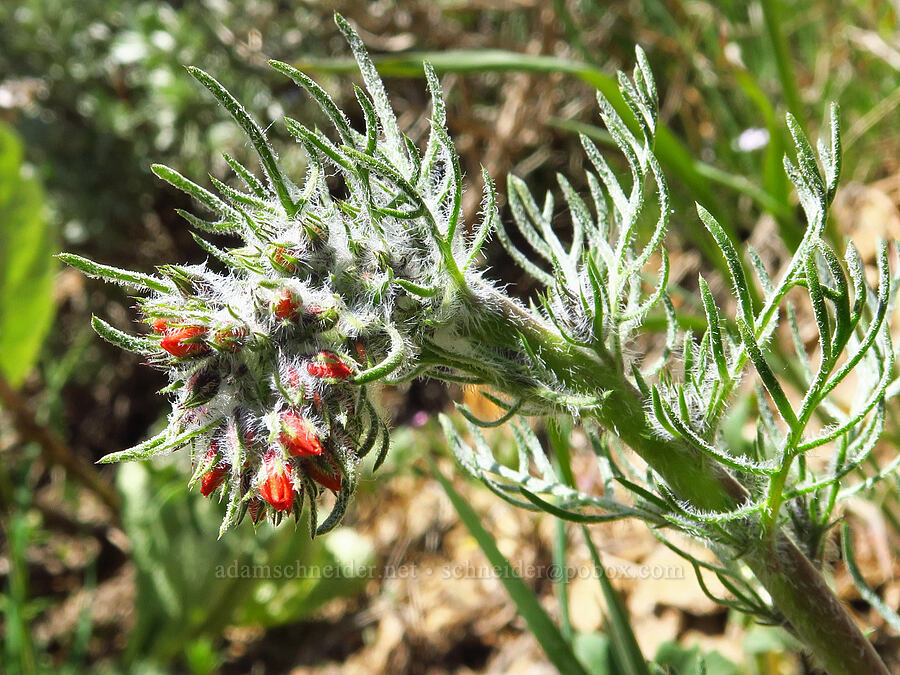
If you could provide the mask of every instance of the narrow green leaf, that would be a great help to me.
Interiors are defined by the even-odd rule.
[[[823,290],[818,273],[815,247],[810,252],[805,261],[805,273],[807,287],[819,335],[819,340],[822,351],[822,360],[823,366],[832,359],[832,351],[831,332],[828,313],[825,303]]]
[[[830,145],[824,152],[820,151],[823,158],[826,182],[826,201],[830,204],[835,195],[840,177],[842,166],[842,156],[840,119],[840,108],[836,102],[831,102],[829,119]]]
[[[476,426],[484,428],[492,428],[501,426],[514,417],[518,412],[522,405],[523,401],[519,400],[505,413],[497,419],[492,421],[483,420],[477,417],[464,405],[459,403],[455,404],[456,408],[465,419]]]
[[[352,380],[357,385],[365,384],[388,376],[403,364],[404,358],[408,356],[405,343],[401,335],[397,329],[390,325],[385,328],[390,337],[391,343],[390,351],[381,362],[369,368],[358,373]]]
[[[850,336],[852,330],[849,289],[845,273],[835,252],[823,240],[817,240],[817,247],[824,259],[834,285],[833,289],[829,288],[829,297],[834,305],[835,321],[836,325],[834,333],[835,353],[843,348]]]
[[[769,393],[782,417],[792,430],[797,428],[798,422],[795,414],[777,378],[765,358],[757,342],[752,329],[742,318],[738,318],[737,322],[742,340],[749,356],[755,367],[766,389]]]
[[[349,172],[353,170],[351,163],[340,149],[323,136],[309,129],[304,125],[289,117],[285,117],[284,121],[288,132],[304,143],[315,148],[339,167]]]
[[[624,514],[619,513],[587,514],[574,511],[570,511],[542,499],[522,486],[518,486],[518,490],[525,498],[539,509],[561,520],[586,524],[609,522],[622,519]]]
[[[309,93],[332,123],[340,136],[343,143],[354,146],[355,140],[350,123],[343,111],[337,106],[329,94],[319,85],[308,76],[287,63],[275,60],[269,60],[268,63],[271,67],[285,75]]]
[[[527,255],[517,248],[513,243],[503,224],[502,219],[497,219],[497,223],[496,228],[497,236],[503,246],[517,264],[529,275],[546,287],[552,287],[555,283],[555,278],[550,274],[532,262],[531,257]]]
[[[98,335],[112,344],[124,350],[141,355],[146,355],[154,352],[156,345],[152,340],[145,338],[131,336],[113,327],[109,324],[98,317],[93,316],[91,323],[92,327]]]
[[[765,267],[759,254],[754,247],[747,245],[747,252],[764,294],[764,298],[769,298],[775,293],[775,287]]]
[[[185,432],[170,438],[166,429],[158,435],[142,443],[125,450],[109,454],[98,460],[101,464],[115,463],[125,461],[148,459],[163,453],[173,451],[183,446],[196,437],[206,433],[218,426],[223,421],[220,419],[203,427]]]
[[[383,84],[376,68],[370,57],[364,44],[357,33],[345,18],[339,14],[335,14],[335,22],[347,41],[354,55],[358,69],[362,75],[366,88],[372,98],[373,104],[387,142],[385,149],[391,155],[394,162],[406,169],[408,162],[405,145],[394,113]]]
[[[462,270],[466,270],[476,259],[484,243],[495,228],[495,224],[499,217],[496,200],[496,191],[494,182],[483,165],[481,168],[484,190],[482,219],[475,234],[471,240],[469,254]]]
[[[789,112],[786,116],[788,128],[793,138],[797,153],[797,165],[808,185],[813,191],[817,199],[824,205],[826,196],[826,188],[820,172],[812,146],[794,115]]]
[[[215,213],[234,221],[235,210],[214,194],[185,177],[177,171],[167,166],[159,164],[153,164],[150,169],[159,177],[203,204]]]
[[[852,242],[848,242],[845,254],[845,260],[853,286],[853,304],[851,312],[851,324],[854,328],[860,319],[866,304],[867,293],[864,266],[861,258],[856,247]]]
[[[226,184],[219,180],[214,176],[210,174],[209,177],[211,182],[221,195],[236,205],[248,206],[257,209],[269,210],[269,204],[265,201],[242,192]]]
[[[720,322],[717,306],[707,283],[703,277],[699,275],[698,280],[707,321],[710,344],[719,375],[723,382],[729,378],[729,371],[724,349],[719,322]]]
[[[223,157],[235,173],[256,196],[261,199],[268,199],[270,196],[262,184],[248,169],[227,153],[223,153]]]
[[[569,74],[582,80],[602,93],[622,116],[631,118],[630,112],[619,91],[615,78],[592,65],[558,57],[527,54],[501,50],[475,49],[469,50],[462,49],[437,52],[406,52],[402,54],[380,55],[375,59],[379,69],[385,76],[404,77],[421,77],[423,73],[423,62],[429,62],[438,73],[531,72]],[[677,177],[715,213],[721,214],[722,210],[716,205],[717,198],[710,186],[708,178],[699,171],[690,151],[680,142],[670,129],[660,124],[656,131],[654,151],[670,172]],[[294,65],[307,72],[354,72],[358,66],[352,59],[329,59],[325,60],[304,60]],[[628,123],[637,131],[637,121],[629,118]]]
[[[176,213],[189,223],[192,227],[198,230],[216,234],[231,233],[236,229],[234,223],[227,221],[210,221],[200,218],[189,212],[183,209],[177,208]]]
[[[56,257],[64,263],[82,271],[88,276],[101,278],[137,289],[152,289],[163,293],[167,293],[173,290],[171,286],[151,276],[144,274],[121,269],[101,264],[71,253],[60,253]]]
[[[753,325],[754,317],[750,292],[748,288],[740,257],[731,239],[711,213],[698,203],[696,207],[702,221],[715,240],[726,261],[732,280],[734,290],[738,303],[740,317],[749,325]]]
[[[296,213],[297,207],[292,199],[290,185],[287,178],[282,174],[273,150],[269,144],[262,129],[241,104],[214,78],[199,68],[188,66],[187,71],[214,95],[213,96],[222,104],[248,137],[259,157],[262,166],[278,198],[286,212],[291,216]]]
[[[377,147],[378,133],[378,126],[377,117],[372,103],[364,91],[354,84],[354,92],[361,109],[364,115],[366,140],[365,153],[373,156]]]
[[[620,596],[610,582],[597,550],[586,527],[582,525],[582,532],[593,562],[606,603],[608,613],[605,621],[610,637],[612,647],[617,657],[622,675],[650,675],[646,660],[641,651],[630,623],[628,612]]]
[[[863,599],[871,605],[894,631],[900,632],[900,616],[885,603],[877,593],[868,586],[857,564],[853,547],[851,531],[847,523],[842,523],[841,536],[843,558],[853,582]]]

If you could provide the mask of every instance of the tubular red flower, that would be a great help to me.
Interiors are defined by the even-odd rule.
[[[209,471],[203,475],[201,482],[201,494],[205,497],[209,497],[224,481],[231,468],[230,464],[226,462],[220,462]],[[205,460],[206,464],[212,464],[215,460],[218,453],[212,446],[208,451]]]
[[[298,317],[298,312],[301,306],[301,303],[288,288],[282,288],[279,292],[276,301],[272,304],[274,316],[279,320],[284,321],[295,321]]]
[[[338,473],[327,473],[319,469],[315,462],[310,460],[304,462],[303,467],[307,474],[316,482],[330,490],[336,491],[340,491],[342,483],[342,476]]]
[[[294,497],[294,491],[292,482],[281,460],[274,451],[269,450],[264,457],[263,466],[266,478],[260,487],[260,495],[266,501],[277,511],[286,511],[292,508]]]
[[[206,329],[201,326],[184,326],[178,327],[166,328],[160,344],[161,349],[178,358],[205,353],[210,348],[205,343],[195,340],[205,333]]]
[[[300,456],[321,455],[324,450],[314,426],[305,418],[294,411],[288,411],[281,414],[279,419],[282,430],[279,435],[279,440],[292,456]]]
[[[307,372],[314,377],[326,379],[333,379],[342,380],[348,378],[352,373],[350,367],[345,363],[335,354],[331,352],[322,350],[318,352],[317,356],[306,364]]]
[[[168,326],[167,320],[163,318],[156,318],[150,322],[151,329],[156,332],[161,334],[165,332]]]

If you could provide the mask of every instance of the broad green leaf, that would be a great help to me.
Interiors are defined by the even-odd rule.
[[[10,128],[0,123],[0,371],[14,387],[19,386],[37,361],[41,346],[52,323],[55,309],[52,291],[56,264],[52,257],[55,249],[51,227],[45,213],[43,192],[37,180],[29,175],[24,165],[22,144]]]

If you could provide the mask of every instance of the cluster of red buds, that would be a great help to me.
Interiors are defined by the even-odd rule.
[[[247,246],[219,253],[230,269],[216,273],[207,265],[189,267],[163,266],[155,277],[126,273],[70,255],[64,259],[89,273],[121,281],[124,275],[153,292],[137,301],[149,330],[141,337],[128,336],[96,318],[93,326],[108,340],[145,356],[150,364],[167,370],[172,384],[164,390],[174,397],[168,428],[158,436],[134,448],[108,456],[104,461],[145,458],[187,446],[193,449],[196,467],[190,485],[199,483],[201,495],[226,502],[223,530],[242,521],[248,513],[255,524],[268,517],[277,524],[286,516],[299,520],[307,503],[314,534],[329,530],[339,522],[358,482],[358,462],[377,447],[376,468],[383,461],[389,444],[387,429],[369,396],[367,383],[402,366],[395,357],[407,343],[380,318],[397,303],[398,293],[382,294],[381,305],[373,301],[369,288],[379,262],[360,249],[351,258],[341,237],[327,237],[312,210],[302,218],[285,222],[278,241],[291,240],[290,246],[247,235]],[[327,491],[336,495],[331,513],[319,523],[317,502]],[[343,258],[343,273],[335,279],[332,261]],[[372,355],[393,359],[389,368],[372,362]]]
[[[191,293],[161,293],[139,302],[152,332],[145,339],[154,346],[149,361],[170,371],[176,398],[168,436],[188,437],[198,459],[191,485],[199,482],[202,496],[223,499],[227,504],[224,527],[241,522],[248,512],[254,524],[269,516],[276,524],[287,515],[299,519],[306,501],[310,504],[314,530],[321,533],[336,524],[356,486],[358,461],[380,442],[379,464],[388,446],[387,432],[364,388],[354,377],[371,366],[361,334],[349,339],[348,325],[362,325],[358,314],[347,310],[341,296],[311,289],[311,279],[282,276],[301,267],[286,264],[281,246],[271,251],[271,271],[254,285],[226,297],[225,278],[202,268],[182,269],[179,278],[194,277]],[[336,494],[336,507],[322,524],[316,522],[316,501],[324,490]],[[308,241],[305,255],[294,248],[293,260],[309,260],[315,249]],[[155,455],[162,444],[149,441],[146,449]]]
[[[224,157],[234,173],[234,185],[212,178],[215,193],[158,164],[154,172],[214,213],[212,220],[180,212],[197,231],[236,236],[242,243],[230,249],[194,234],[210,260],[194,266],[161,265],[153,275],[118,269],[66,253],[59,257],[83,271],[139,290],[138,308],[148,329],[135,337],[95,318],[92,325],[102,337],[141,356],[168,374],[173,406],[166,431],[138,446],[106,457],[104,461],[148,458],[190,446],[196,468],[191,483],[199,483],[202,495],[225,502],[223,531],[249,515],[253,522],[299,518],[307,506],[313,533],[324,532],[338,524],[357,486],[360,460],[376,448],[374,469],[382,463],[389,445],[388,430],[370,396],[374,382],[392,383],[423,374],[449,377],[453,368],[440,355],[438,332],[454,344],[465,330],[461,317],[467,299],[485,287],[475,261],[494,224],[496,213],[492,184],[486,182],[484,223],[473,233],[459,224],[462,187],[459,162],[445,129],[444,108],[435,74],[427,69],[434,104],[431,138],[421,154],[400,134],[383,89],[357,35],[341,18],[337,19],[360,63],[369,93],[358,92],[366,118],[366,133],[355,132],[322,88],[287,64],[271,63],[314,96],[335,125],[341,145],[289,118],[286,126],[308,155],[308,172],[301,188],[284,174],[259,124],[216,80],[198,69],[187,70],[224,105],[247,135],[259,157],[263,179],[228,155]],[[337,168],[347,187],[340,200],[331,193],[329,182]],[[321,495],[334,493],[333,506],[326,518],[317,517]]]

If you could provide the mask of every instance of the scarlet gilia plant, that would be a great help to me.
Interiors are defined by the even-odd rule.
[[[701,276],[694,302],[683,292],[680,306],[706,316],[701,334],[684,333],[669,293],[665,236],[671,211],[665,179],[653,151],[657,122],[657,96],[653,77],[640,49],[633,78],[618,77],[629,120],[600,96],[600,115],[627,163],[631,178],[623,182],[589,139],[585,138],[587,199],[559,177],[572,228],[563,242],[556,233],[552,195],[539,204],[518,177],[507,181],[511,216],[530,252],[519,250],[498,215],[494,184],[484,172],[483,218],[471,228],[461,221],[462,178],[457,155],[445,128],[445,109],[436,75],[426,63],[425,72],[433,103],[430,136],[422,149],[401,133],[379,77],[354,30],[337,18],[360,65],[366,90],[355,90],[366,126],[360,133],[317,83],[285,63],[270,64],[309,92],[335,126],[331,137],[288,118],[285,125],[309,158],[307,174],[298,185],[284,174],[260,126],[216,80],[198,69],[189,69],[244,129],[259,156],[262,178],[226,155],[242,189],[212,178],[216,194],[162,165],[153,171],[197,200],[213,217],[181,214],[197,231],[238,236],[241,245],[225,249],[194,235],[211,260],[199,266],[160,266],[153,275],[124,271],[67,254],[60,257],[80,270],[141,290],[140,312],[151,330],[131,336],[94,317],[99,335],[168,372],[173,406],[167,428],[155,438],[103,460],[143,459],[189,446],[198,464],[192,480],[225,502],[222,533],[249,513],[253,521],[298,517],[307,505],[314,535],[338,524],[357,485],[360,461],[374,450],[380,466],[388,447],[388,430],[373,401],[372,386],[424,377],[487,386],[503,414],[499,420],[480,420],[463,407],[472,446],[443,418],[448,438],[463,468],[515,505],[585,523],[628,517],[643,518],[666,544],[680,551],[669,533],[681,532],[707,543],[720,562],[692,561],[718,575],[731,597],[717,600],[765,622],[787,626],[834,673],[886,672],[883,664],[817,571],[842,500],[870,489],[900,462],[877,468],[872,454],[885,420],[886,399],[896,392],[888,316],[892,283],[884,245],[877,256],[877,286],[868,285],[863,263],[851,244],[842,258],[822,236],[840,172],[838,111],[832,110],[829,139],[816,152],[790,117],[797,158],[784,161],[809,223],[801,244],[776,278],[751,250],[749,266],[713,215],[698,206],[700,218],[724,254],[737,307],[736,317],[726,317]],[[602,479],[596,489],[575,488],[558,478],[524,416],[569,416],[592,440]],[[511,298],[479,269],[479,251],[493,233],[541,289],[529,306]],[[743,380],[756,381],[757,432],[750,438],[726,433],[727,410]],[[514,468],[498,461],[477,428],[511,421],[520,456]],[[649,317],[668,325],[657,358],[640,358],[633,345]],[[807,302],[820,338],[812,358],[800,338],[794,302]],[[853,372],[858,395],[848,404],[833,394]],[[317,518],[318,497],[326,490],[338,495],[326,519]],[[336,172],[345,183],[339,200],[325,181]]]

